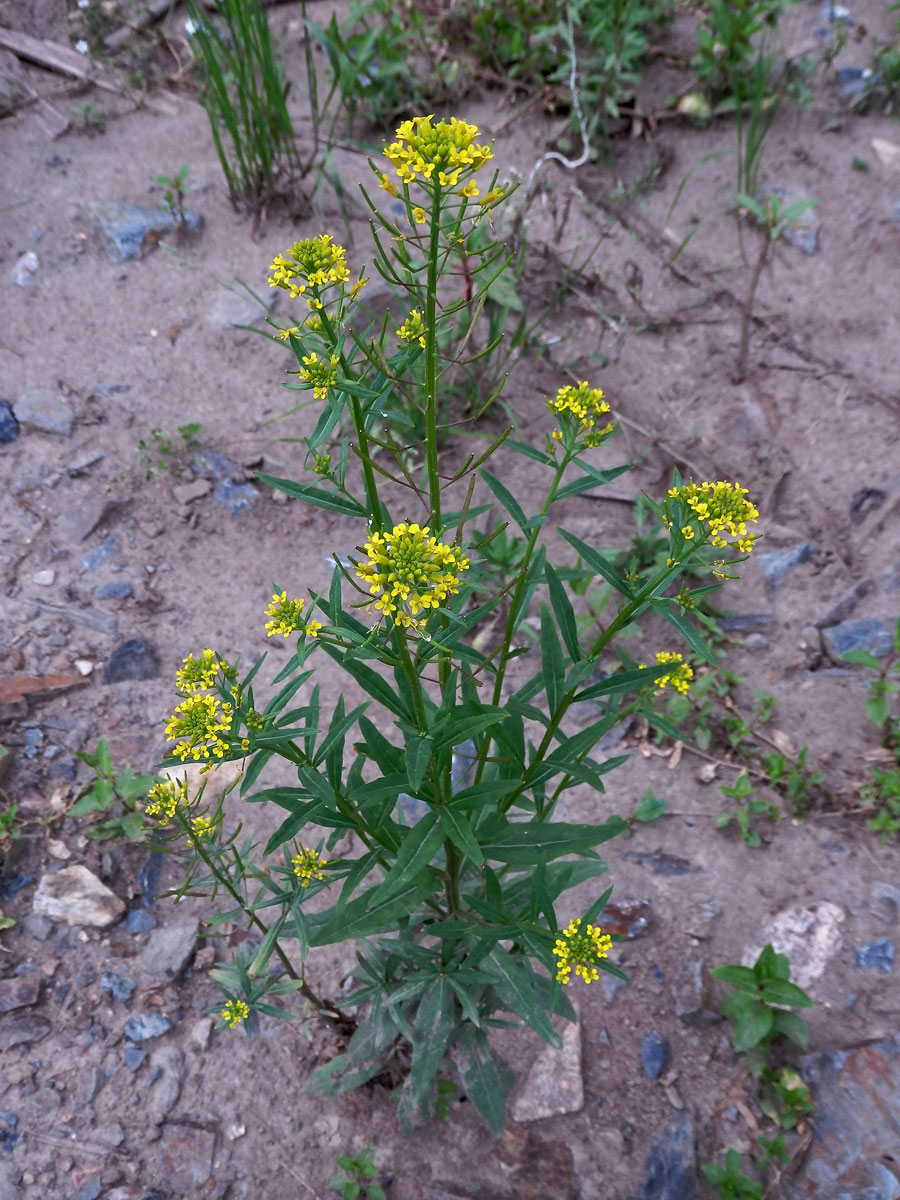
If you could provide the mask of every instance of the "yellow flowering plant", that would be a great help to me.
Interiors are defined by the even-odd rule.
[[[287,338],[299,365],[333,364],[334,378],[303,381],[326,392],[307,446],[306,479],[260,479],[311,505],[357,520],[356,542],[337,546],[328,591],[304,597],[276,585],[264,633],[291,639],[291,653],[264,708],[254,695],[261,657],[245,676],[210,648],[186,658],[176,676],[180,696],[167,727],[176,779],[153,792],[147,811],[159,818],[160,838],[185,838],[193,852],[182,892],[225,897],[214,923],[243,921],[256,940],[212,973],[226,996],[219,1022],[250,1031],[256,1014],[290,1017],[290,1009],[270,1002],[295,992],[339,1030],[345,1048],[306,1082],[311,1093],[333,1094],[359,1086],[387,1069],[401,1080],[399,1116],[408,1129],[434,1115],[439,1079],[454,1078],[497,1135],[502,1131],[510,1072],[489,1042],[490,1027],[520,1019],[554,1046],[553,1012],[575,1019],[566,986],[589,985],[604,971],[622,977],[601,917],[610,892],[592,885],[607,869],[596,848],[628,828],[604,798],[605,776],[625,758],[594,756],[604,734],[632,711],[669,733],[653,701],[661,688],[688,689],[694,669],[678,649],[660,649],[651,665],[637,665],[616,642],[634,621],[649,614],[685,643],[693,661],[713,661],[689,617],[694,596],[723,585],[718,579],[691,591],[679,577],[729,566],[752,550],[756,510],[736,483],[675,484],[658,508],[670,533],[666,563],[624,576],[601,551],[564,529],[558,531],[580,565],[551,563],[545,537],[561,502],[607,485],[629,468],[599,469],[590,456],[616,433],[611,401],[589,381],[562,385],[550,399],[541,445],[520,440],[507,428],[481,453],[451,467],[440,455],[440,325],[454,319],[460,303],[442,286],[456,247],[504,194],[496,176],[484,187],[480,174],[493,156],[471,124],[421,117],[401,125],[378,173],[384,190],[403,201],[403,223],[372,209],[376,270],[405,291],[403,311],[385,318],[376,337],[361,334],[355,299],[365,279],[326,234],[298,243],[273,263],[272,278],[314,317],[290,327]],[[246,801],[282,809],[281,822],[261,850],[241,835],[227,791],[206,809],[177,776],[180,764],[199,763],[203,772],[231,759],[241,764],[240,792]],[[408,366],[421,360],[414,401],[421,408],[424,446],[416,470],[374,433],[383,410],[409,382]],[[339,1008],[319,995],[308,974],[317,947],[356,941],[355,986]],[[618,602],[606,621],[579,632],[570,582],[599,576],[610,585]],[[544,486],[541,506],[529,512],[500,477],[501,449],[525,457]],[[486,547],[512,524],[520,534],[512,577],[499,583],[487,568]],[[556,818],[560,801],[576,786],[596,796],[596,820],[578,823]],[[340,700],[327,713],[313,680],[322,660],[344,679]],[[503,247],[489,252],[472,284],[477,297],[502,264]],[[277,758],[290,765],[293,783],[265,784],[266,767]],[[581,884],[595,892],[587,911],[575,912],[567,893]],[[573,704],[595,703],[596,718],[581,728],[570,720]],[[494,505],[503,514],[477,536],[470,525]],[[535,605],[537,638],[526,635]]]

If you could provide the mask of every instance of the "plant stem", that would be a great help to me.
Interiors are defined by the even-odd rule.
[[[425,379],[426,457],[430,510],[430,522],[436,537],[441,533],[441,502],[437,437],[437,332],[436,328],[437,306],[438,261],[440,226],[440,184],[434,183],[433,192],[425,305]]]
[[[741,320],[741,329],[740,344],[735,373],[733,379],[733,383],[741,383],[746,376],[747,361],[749,352],[749,342],[754,300],[763,268],[767,260],[771,243],[768,230],[766,230],[759,255],[755,264]]]

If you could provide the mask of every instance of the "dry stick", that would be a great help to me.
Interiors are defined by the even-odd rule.
[[[762,271],[768,258],[771,244],[771,239],[765,234],[762,242],[761,249],[752,274],[747,297],[742,311],[740,343],[735,374],[732,381],[736,384],[741,383],[746,376],[747,361],[749,352],[750,329],[755,298]]]
[[[132,34],[140,31],[148,25],[153,23],[175,7],[175,0],[150,0],[149,4],[129,22],[107,36],[104,41],[105,46],[110,50],[115,51],[121,49],[126,43]]]

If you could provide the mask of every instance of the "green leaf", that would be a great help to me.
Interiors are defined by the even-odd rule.
[[[741,991],[756,995],[759,981],[751,968],[734,964],[730,964],[710,969],[710,973],[713,977],[731,985]]]
[[[643,823],[648,823],[660,817],[666,812],[667,806],[665,801],[648,792],[641,799],[635,808],[634,819]]]
[[[618,591],[630,600],[634,597],[632,590],[625,581],[604,556],[577,537],[560,528],[558,532],[577,552],[580,556],[596,573],[600,575]]]
[[[693,651],[706,662],[715,666],[716,660],[704,643],[697,632],[683,614],[675,601],[655,598],[650,601],[651,607],[657,612],[678,631]]]
[[[556,712],[560,702],[564,685],[565,667],[561,648],[554,623],[547,605],[542,603],[540,608],[541,630],[541,669],[548,710],[551,714]]]
[[[601,825],[554,822],[513,823],[502,817],[493,818],[479,833],[481,849],[485,859],[523,866],[550,861],[566,854],[579,854],[628,830],[628,824],[618,816],[612,816]]]
[[[808,1027],[805,1021],[794,1013],[783,1010],[777,1010],[774,1015],[773,1026],[773,1031],[786,1037],[795,1044],[804,1049],[808,1047],[809,1034]]]
[[[505,442],[505,445],[520,454],[528,458],[548,466],[554,466],[554,459],[549,455],[526,443],[510,439]]]
[[[589,907],[582,918],[582,927],[595,922],[602,912],[612,893],[612,887],[608,887]]]
[[[318,508],[357,518],[365,519],[367,515],[366,509],[354,501],[335,492],[329,492],[310,484],[300,484],[290,480],[258,474],[258,480],[290,496],[300,499]]]
[[[323,913],[312,915],[309,920],[309,946],[326,945],[356,938],[360,938],[395,929],[398,921],[409,916],[415,906],[427,893],[427,888],[414,883],[401,892],[392,894],[387,897],[379,896],[380,887],[370,888],[348,904],[329,909]]]
[[[305,1091],[308,1096],[324,1095],[331,1096],[346,1092],[362,1085],[383,1069],[383,1063],[380,1059],[360,1066],[351,1063],[348,1054],[341,1054],[312,1073],[306,1083]]]
[[[770,1004],[781,1005],[796,1008],[803,1008],[812,1007],[814,1003],[802,988],[784,979],[769,979],[764,983],[761,993],[762,1000]]]
[[[654,682],[660,675],[665,673],[664,665],[654,665],[650,667],[621,671],[612,674],[576,694],[575,701],[593,700],[605,695],[611,695],[620,691],[633,689]]]
[[[286,917],[286,915],[281,915],[269,928],[263,940],[257,953],[249,967],[247,973],[250,979],[257,977],[266,967],[271,957]]]
[[[486,1035],[479,1030],[475,1030],[472,1037],[461,1046],[458,1056],[461,1079],[467,1095],[480,1115],[487,1123],[495,1137],[500,1137],[505,1127],[505,1088]]]
[[[484,861],[484,856],[468,822],[458,810],[444,806],[439,809],[441,826],[445,836],[449,838],[466,859],[472,862],[477,866],[481,866]]]
[[[848,662],[852,664],[865,666],[876,671],[880,671],[881,665],[878,659],[870,653],[863,650],[851,650],[840,656],[843,661]]]
[[[323,643],[323,648],[330,657],[341,665],[360,685],[364,692],[393,713],[408,720],[411,715],[395,689],[380,675],[374,670],[344,654],[327,644]]]
[[[573,607],[559,576],[551,564],[547,562],[545,570],[550,599],[560,632],[573,663],[578,663],[582,658]]]
[[[432,981],[423,995],[417,1011],[414,1026],[413,1051],[410,1073],[410,1086],[413,1100],[417,1106],[422,1106],[428,1094],[445,1055],[454,1026],[455,1008],[454,994],[446,976],[442,975]]]
[[[773,1010],[764,1004],[756,1001],[752,1001],[743,1008],[736,1021],[734,1035],[734,1044],[736,1049],[743,1051],[748,1050],[762,1042],[772,1032],[774,1020]]]
[[[426,773],[428,765],[431,759],[433,744],[431,737],[413,737],[408,740],[406,761],[408,783],[412,793],[418,792]]]
[[[384,882],[376,887],[377,901],[383,903],[395,894],[409,887],[421,871],[425,869],[440,847],[443,839],[437,811],[431,808],[414,826],[404,832],[402,843],[394,864]]]
[[[528,521],[522,508],[502,482],[488,470],[482,468],[479,473],[495,496],[509,514],[516,522],[524,532],[528,532]]]
[[[331,749],[345,736],[346,732],[356,724],[359,717],[368,707],[368,702],[364,702],[345,715],[343,708],[343,695],[338,698],[326,737],[318,747],[312,762],[316,767],[323,762]]]
[[[559,1048],[562,1043],[551,1024],[545,1007],[541,1005],[535,993],[530,968],[516,962],[510,953],[497,945],[490,954],[489,963],[494,969],[493,985],[504,1007],[520,1016],[523,1020],[552,1046]]]

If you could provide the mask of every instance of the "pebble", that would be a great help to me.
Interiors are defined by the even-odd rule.
[[[107,497],[83,500],[76,504],[71,504],[61,515],[56,525],[66,537],[75,542],[81,543],[110,516],[116,507]]]
[[[37,941],[44,942],[51,936],[53,929],[52,923],[42,916],[35,913],[30,913],[23,920],[22,925],[28,934]]]
[[[15,441],[19,434],[19,423],[8,400],[0,397],[0,444],[7,444]]]
[[[232,515],[238,515],[244,510],[252,506],[260,495],[258,489],[249,483],[235,483],[230,477],[222,480],[215,488],[214,497],[216,502],[229,508]]]
[[[147,943],[138,954],[137,965],[139,971],[151,985],[173,980],[178,977],[188,964],[194,952],[199,934],[199,919],[188,917],[158,928],[151,933]]]
[[[783,586],[788,572],[798,565],[807,562],[816,550],[816,545],[812,542],[806,542],[791,548],[760,554],[756,560],[763,573],[770,598]]]
[[[102,1175],[98,1173],[92,1176],[74,1192],[70,1195],[69,1200],[98,1200],[101,1194],[102,1186]]]
[[[758,944],[748,948],[741,959],[743,965],[752,967],[765,944],[771,942],[775,950],[788,956],[791,968],[791,981],[804,989],[823,974],[831,958],[840,950],[843,941],[841,927],[845,918],[843,909],[827,900],[805,906],[801,905],[785,908],[763,924]]]
[[[56,572],[51,567],[37,572],[33,576],[33,581],[36,585],[46,587],[54,585],[56,577]]]
[[[852,521],[856,524],[861,524],[871,512],[876,511],[881,508],[887,498],[887,494],[881,489],[867,487],[855,492],[849,507],[849,514]]]
[[[106,563],[114,556],[118,549],[118,541],[116,535],[111,534],[81,559],[81,570],[88,572],[93,572]]]
[[[89,450],[76,457],[68,466],[66,470],[68,477],[73,478],[79,477],[87,474],[90,467],[105,458],[105,452],[98,450]]]
[[[646,851],[635,851],[626,853],[625,858],[638,864],[649,866],[654,874],[664,876],[679,876],[699,872],[701,868],[693,865],[687,860],[658,849],[652,852]]]
[[[88,660],[82,659],[77,659],[74,663],[75,668],[81,676],[86,677],[90,675],[94,668],[94,664]]]
[[[706,976],[704,972],[704,958],[681,962],[670,988],[674,1003],[675,1015],[686,1025],[696,1028],[708,1027],[719,1022],[721,1018],[720,1013],[714,1008],[709,1000]]]
[[[685,1108],[669,1121],[663,1128],[648,1157],[646,1182],[631,1200],[695,1200],[697,1172],[693,1122],[689,1111]]]
[[[872,592],[876,586],[872,578],[865,578],[857,583],[853,589],[836,602],[821,621],[816,623],[822,628],[836,625],[847,620],[852,614],[860,600]]]
[[[23,394],[15,405],[13,411],[15,417],[21,425],[30,426],[45,432],[53,433],[66,437],[70,436],[74,421],[74,413],[56,393],[45,390],[33,390]]]
[[[11,900],[25,887],[34,881],[34,877],[30,875],[16,874],[0,879],[0,899],[7,900]]]
[[[202,1017],[193,1026],[190,1033],[190,1040],[191,1044],[201,1051],[205,1051],[208,1047],[213,1026],[213,1019],[210,1017]]]
[[[151,1116],[158,1125],[175,1105],[180,1095],[182,1084],[184,1056],[176,1046],[165,1044],[158,1047],[152,1052],[150,1061],[152,1070],[159,1073],[150,1090],[149,1097],[149,1105]]]
[[[206,321],[211,327],[227,330],[236,327],[262,325],[277,306],[280,296],[277,291],[267,297],[271,302],[271,307],[267,307],[247,290],[221,285],[209,303],[205,306],[204,315]]]
[[[135,989],[135,982],[130,977],[110,972],[104,972],[100,978],[100,991],[108,991],[115,1002],[126,1003],[133,997]]]
[[[115,923],[125,910],[125,906],[119,898],[83,865],[73,865],[53,874],[44,875],[40,880],[33,901],[33,911],[52,920],[61,920],[70,925],[87,925],[100,928],[104,928]]]
[[[160,1175],[164,1177],[167,1185],[178,1196],[196,1196],[200,1188],[211,1179],[217,1135],[216,1131],[171,1122],[165,1124],[160,1142]]]
[[[150,852],[144,864],[138,872],[138,883],[142,891],[144,905],[149,907],[154,903],[158,895],[163,856],[161,851],[154,851]]]
[[[36,280],[36,275],[39,269],[39,261],[37,255],[31,250],[21,255],[17,260],[10,273],[10,278],[15,285],[23,287],[33,285]]]
[[[0,1148],[11,1154],[19,1136],[17,1132],[18,1118],[14,1112],[7,1110],[0,1110]]]
[[[839,96],[850,101],[863,98],[866,94],[873,78],[873,71],[869,68],[865,68],[850,65],[839,68],[835,74],[835,86]]]
[[[133,638],[121,643],[113,652],[104,668],[103,681],[106,685],[128,681],[141,681],[159,678],[159,667],[154,650],[143,639]]]
[[[0,980],[0,1013],[6,1013],[17,1009],[34,1005],[39,1000],[40,980],[24,976]]]
[[[719,620],[722,631],[742,634],[755,633],[771,633],[775,628],[776,623],[774,616],[768,613],[751,613],[747,614],[739,614]]]
[[[628,986],[627,982],[607,972],[602,972],[600,975],[601,990],[606,1004],[611,1004],[614,1000],[619,991]]]
[[[142,1013],[134,1016],[127,1021],[125,1027],[125,1034],[132,1041],[137,1043],[154,1039],[163,1035],[172,1028],[172,1022],[159,1013]]]
[[[156,918],[145,908],[136,908],[128,911],[126,920],[130,933],[134,936],[147,932],[156,928],[157,924]]]
[[[900,887],[886,881],[876,881],[872,886],[871,892],[870,911],[888,924],[894,922],[900,912]]]
[[[651,1080],[657,1080],[670,1061],[670,1048],[668,1043],[656,1029],[642,1037],[640,1044],[640,1055],[641,1065],[644,1075]]]
[[[892,652],[893,640],[891,629],[880,620],[873,618],[859,618],[842,622],[821,631],[827,649],[832,658],[836,660],[854,650],[862,650],[878,658],[885,658]]]
[[[174,218],[167,210],[137,205],[129,202],[97,201],[88,203],[88,216],[94,231],[99,235],[110,263],[115,265],[128,260],[139,259],[157,244],[160,234],[175,232],[176,226]],[[192,232],[198,231],[203,225],[203,216],[195,211],[184,210],[185,227]]]
[[[124,600],[133,596],[133,588],[131,582],[127,580],[116,580],[103,583],[96,588],[94,594],[96,599],[105,600]]]
[[[144,1062],[148,1055],[148,1051],[137,1046],[129,1046],[123,1053],[122,1058],[124,1063],[132,1072],[136,1072]]]
[[[891,973],[894,963],[894,944],[891,938],[885,937],[856,949],[856,964],[858,968],[873,969],[884,974]]]
[[[896,171],[900,170],[900,145],[882,138],[876,137],[871,140],[872,148],[882,165]]]
[[[628,899],[623,901],[608,903],[604,909],[601,919],[604,931],[621,935],[627,940],[634,940],[646,932],[652,923],[654,914],[650,901],[643,899]]]
[[[558,1049],[549,1045],[543,1046],[512,1106],[512,1118],[519,1122],[531,1121],[578,1111],[583,1108],[584,1102],[581,1056],[582,1039],[580,1022],[567,1022],[562,1034],[562,1046]]]
[[[212,484],[208,479],[200,478],[188,483],[176,485],[172,488],[173,496],[179,504],[184,505],[205,497],[212,491]]]
[[[9,1019],[0,1022],[0,1050],[8,1050],[16,1046],[28,1044],[43,1039],[50,1031],[51,1027],[50,1020],[31,1014],[22,1017]]]

